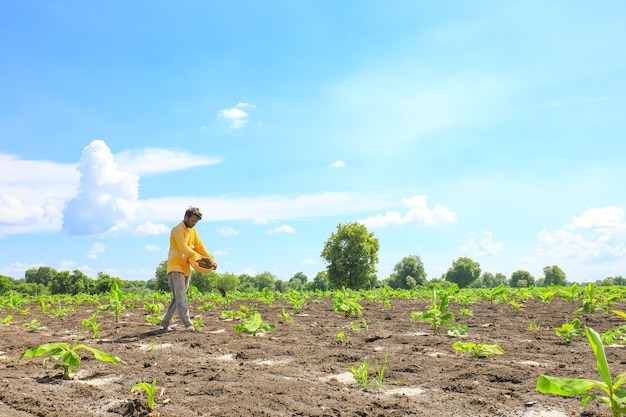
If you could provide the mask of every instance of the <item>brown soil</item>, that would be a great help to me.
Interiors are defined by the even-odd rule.
[[[457,322],[470,326],[466,339],[450,338],[443,329],[435,336],[428,322],[411,321],[410,311],[424,311],[428,301],[395,300],[389,308],[360,299],[368,329],[353,330],[349,323],[361,321],[333,311],[332,298],[308,299],[306,308],[289,325],[277,316],[283,308],[292,313],[291,305],[279,299],[270,307],[257,301],[235,301],[228,310],[255,303],[265,322],[278,325],[262,337],[233,332],[237,322],[220,318],[222,308],[212,311],[196,310],[202,303],[192,303],[192,315],[202,315],[205,326],[195,333],[185,332],[179,323],[171,332],[161,332],[156,325],[147,323],[142,305],[124,312],[116,324],[111,312],[100,313],[100,340],[89,339],[90,331],[80,324],[83,319],[90,318],[95,306],[83,304],[63,318],[39,317],[34,303],[30,315],[14,315],[13,325],[0,325],[0,417],[137,416],[343,416],[485,416],[516,417],[611,416],[608,406],[593,399],[583,413],[579,396],[568,398],[538,393],[535,389],[538,374],[598,379],[595,358],[585,336],[577,337],[568,346],[554,333],[554,328],[572,320],[576,305],[557,298],[547,305],[532,299],[523,311],[516,311],[507,303],[491,305],[487,300],[465,306],[450,305]],[[81,342],[124,359],[128,366],[99,362],[89,351],[81,350],[81,367],[71,380],[62,380],[61,371],[52,367],[54,360],[42,367],[43,357],[17,360],[26,349],[47,342],[73,342],[82,330]],[[367,360],[372,371],[388,357],[383,389],[364,389],[350,379],[350,369]],[[500,345],[507,353],[480,360],[452,348],[453,343],[460,340]],[[598,313],[580,316],[582,323],[602,332],[625,323],[618,315]],[[153,413],[148,412],[146,391],[130,391],[135,383],[156,381],[159,388]],[[613,375],[624,372],[626,352],[622,347],[606,347]],[[21,326],[36,317],[43,326],[35,332]],[[337,334],[344,331],[350,343],[338,344]],[[531,319],[542,327],[538,330],[528,330]],[[462,307],[473,311],[472,317],[459,314]]]

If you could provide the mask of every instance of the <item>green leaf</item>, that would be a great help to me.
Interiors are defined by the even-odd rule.
[[[42,356],[52,351],[61,347],[65,349],[69,349],[69,345],[66,343],[47,343],[49,344],[44,344],[33,347],[29,349],[22,353],[19,359],[26,358],[32,358]]]
[[[118,357],[114,355],[110,354],[86,345],[80,344],[75,347],[74,350],[77,350],[81,348],[85,349],[91,352],[94,356],[97,359],[104,362],[114,363],[127,365],[127,363]]]
[[[597,365],[598,371],[602,377],[607,387],[612,387],[612,380],[610,372],[603,345],[601,339],[600,335],[594,330],[586,326],[585,331],[591,346],[597,359]]]
[[[79,367],[80,365],[80,357],[76,351],[74,350],[69,350],[67,351],[66,351],[62,354],[61,359],[66,365],[70,366]]]
[[[583,379],[565,378],[540,375],[537,382],[536,388],[539,392],[567,396],[577,395],[585,392],[594,387],[602,387],[602,383],[598,381],[587,379]]]

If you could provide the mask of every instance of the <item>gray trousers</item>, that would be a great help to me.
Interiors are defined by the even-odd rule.
[[[189,277],[184,276],[184,274],[180,272],[170,272],[168,275],[168,283],[173,295],[171,302],[165,315],[160,325],[164,327],[169,326],[174,314],[177,310],[180,318],[186,328],[193,325],[190,319],[187,298],[186,294],[189,286]]]

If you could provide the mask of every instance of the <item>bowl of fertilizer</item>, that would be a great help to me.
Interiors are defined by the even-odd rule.
[[[215,267],[209,263],[204,261],[203,259],[199,259],[198,261],[191,261],[190,264],[192,268],[199,272],[206,273],[215,270]]]

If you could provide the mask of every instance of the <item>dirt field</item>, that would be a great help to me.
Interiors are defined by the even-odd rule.
[[[278,325],[264,337],[233,332],[237,322],[220,318],[222,307],[214,311],[196,310],[200,303],[192,303],[192,315],[202,315],[205,326],[195,333],[183,332],[180,324],[171,332],[161,332],[156,325],[146,323],[143,304],[124,312],[116,324],[112,312],[100,312],[100,340],[89,339],[90,332],[80,324],[83,319],[90,318],[95,306],[84,304],[63,318],[39,317],[34,304],[29,316],[15,315],[12,325],[0,325],[0,417],[142,416],[345,416],[499,416],[516,417],[611,416],[608,405],[592,400],[583,414],[579,397],[565,398],[537,393],[535,386],[539,374],[598,379],[594,356],[585,336],[577,337],[567,346],[553,329],[572,319],[577,306],[557,298],[547,305],[532,299],[523,311],[517,311],[507,303],[491,305],[487,300],[465,306],[450,304],[458,322],[470,326],[466,339],[450,338],[443,329],[435,336],[428,322],[411,321],[410,312],[425,310],[426,301],[394,300],[390,307],[360,299],[367,327],[356,331],[349,324],[358,320],[333,311],[332,298],[308,299],[306,308],[288,325],[277,316],[282,310],[293,311],[287,302],[278,299],[272,307],[256,302],[264,321]],[[81,342],[126,360],[127,366],[97,361],[89,351],[81,350],[82,363],[74,379],[62,380],[60,370],[52,368],[53,359],[43,368],[42,357],[18,361],[20,354],[32,346],[52,342],[72,342],[83,329]],[[372,371],[388,355],[383,389],[365,390],[354,381],[350,369],[367,360]],[[452,344],[458,340],[501,345],[506,354],[480,359],[453,349]],[[599,312],[579,317],[583,323],[601,332],[625,323],[620,317]],[[626,352],[623,347],[607,347],[607,354],[613,375],[625,372]],[[134,383],[156,381],[159,387],[153,412],[148,411],[146,391],[130,392]],[[21,326],[36,317],[43,326],[35,332]],[[337,343],[337,334],[342,331],[350,338],[348,345]],[[252,306],[253,301],[235,302],[227,309],[238,310],[241,304]],[[459,315],[460,308],[470,309],[474,316]],[[540,325],[540,330],[529,330],[530,320]]]

